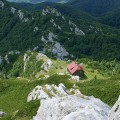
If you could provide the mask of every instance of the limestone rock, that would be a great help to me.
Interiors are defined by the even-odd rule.
[[[107,120],[108,114],[110,110],[110,108],[109,106],[105,104],[101,101],[100,100],[93,97],[89,97],[89,99],[85,99],[74,95],[69,95],[67,96],[54,98],[45,100],[41,100],[41,106],[40,106],[36,116],[32,119],[35,120]]]
[[[55,36],[51,31],[48,35],[48,40],[52,42],[53,42],[53,38],[56,38],[56,34]]]
[[[27,18],[25,18],[25,16],[24,12],[21,11],[23,10],[18,10],[18,15],[20,19],[22,22],[26,22],[30,20]]]
[[[51,97],[56,97],[67,96],[68,94],[66,91],[66,87],[61,83],[57,86],[53,84],[54,85],[50,85],[46,84],[46,85],[42,87],[43,86],[36,86],[28,96],[27,98],[27,102],[29,102],[33,100],[40,99],[38,100],[47,99]],[[49,96],[50,95],[52,96]]]
[[[41,67],[42,68],[46,71],[47,71],[51,68],[52,64],[52,62],[49,58],[47,61],[45,61]]]
[[[3,8],[4,8],[4,4],[1,0],[0,2],[0,7]]]
[[[16,10],[14,7],[11,7],[11,11],[14,15]]]
[[[75,34],[78,35],[84,36],[86,34],[79,28],[78,27],[78,26],[70,20],[69,21],[70,29],[71,31],[75,30]]]
[[[4,58],[6,61],[8,65],[10,63],[9,60],[8,55],[7,54]]]
[[[120,120],[120,95],[117,101],[113,107],[112,108],[109,115],[109,119],[107,120]]]
[[[40,29],[36,26],[33,31],[36,32]]]
[[[36,58],[38,61],[42,59],[48,59],[47,56],[41,53],[38,53],[38,56],[37,54]]]
[[[61,82],[58,86],[54,85],[37,86],[29,95],[27,100],[28,102],[32,100],[39,99],[41,104],[38,110],[37,115],[33,117],[33,120],[108,120],[108,115],[110,111],[110,107],[106,104],[104,103],[100,100],[91,96],[84,96],[80,91],[76,89],[76,90],[72,88],[72,92],[73,90],[75,94],[73,95],[70,94],[71,88],[70,90],[66,90],[66,88]],[[117,118],[116,120],[118,120]]]
[[[67,56],[69,55],[69,54],[64,47],[61,46],[59,42],[56,42],[53,47],[52,53],[57,56],[56,57],[56,58],[61,59],[62,59]]]
[[[36,86],[28,96],[27,101],[27,102],[31,102],[29,101],[38,99],[42,100],[40,99],[45,99],[49,98],[49,97],[46,92],[44,92],[43,88],[40,86]]]
[[[61,16],[61,13],[57,11],[57,9],[49,7],[46,8],[42,10],[42,15],[53,14],[55,14],[57,16]]]
[[[24,18],[24,13],[20,10],[18,10],[18,15],[21,20]]]

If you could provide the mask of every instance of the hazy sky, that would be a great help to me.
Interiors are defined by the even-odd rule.
[[[8,0],[6,1],[15,2],[34,2],[32,3],[37,2],[46,2],[44,1],[50,2],[54,2],[65,3],[70,0]]]

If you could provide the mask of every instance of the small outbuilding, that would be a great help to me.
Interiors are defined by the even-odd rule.
[[[67,67],[67,71],[69,72],[69,74],[82,77],[84,76],[84,70],[82,66],[73,61],[74,62],[70,63]]]

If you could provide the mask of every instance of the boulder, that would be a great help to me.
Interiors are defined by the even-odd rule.
[[[71,79],[77,82],[81,81],[80,80],[80,77],[78,76],[72,76]]]

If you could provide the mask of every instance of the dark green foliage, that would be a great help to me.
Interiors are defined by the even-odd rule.
[[[109,77],[114,76],[114,77],[120,74],[120,62],[116,61],[117,60],[109,61],[104,61],[106,60],[99,61],[95,61],[91,59],[81,58],[83,59],[78,59],[79,64],[80,63],[84,63],[87,64],[87,68],[89,68],[93,70],[92,73],[95,69],[96,70],[101,74],[106,77]]]
[[[38,106],[40,106],[40,101],[38,100],[34,100],[36,101],[33,101],[26,103],[24,107],[20,110],[18,112],[16,115],[18,119],[20,117],[21,118],[29,116],[31,118],[36,115],[36,111],[38,110]]]
[[[40,104],[40,102],[39,101],[35,101],[27,103],[27,97],[31,90],[38,85],[38,82],[34,81],[34,82],[27,83],[29,82],[25,80],[21,80],[15,79],[17,80],[11,79],[13,80],[8,79],[10,80],[4,80],[6,81],[0,80],[0,108],[8,114],[1,120],[14,120],[18,118],[26,118],[26,120],[27,120],[31,119],[35,114],[36,116],[36,111],[37,111]]]
[[[8,51],[15,50],[23,51],[23,52],[29,49],[29,48],[32,49],[37,46],[40,48],[37,50],[41,50],[44,46],[43,42],[41,41],[41,37],[44,36],[47,40],[48,32],[52,32],[58,36],[55,40],[60,42],[67,50],[70,54],[72,54],[76,57],[85,57],[83,56],[91,57],[98,60],[107,59],[111,60],[115,59],[115,58],[119,60],[120,47],[120,35],[119,37],[120,32],[119,30],[108,27],[98,23],[95,19],[84,13],[80,12],[78,12],[79,10],[78,9],[74,9],[74,7],[66,7],[66,5],[61,5],[57,4],[55,5],[51,5],[61,11],[65,16],[66,22],[60,17],[57,17],[53,14],[49,14],[45,16],[41,16],[41,11],[26,12],[23,10],[25,17],[26,17],[30,18],[28,22],[22,22],[19,18],[17,14],[18,13],[12,14],[10,11],[10,7],[5,8],[1,10],[0,11],[0,35],[1,33],[0,40],[0,54],[4,54],[8,52]],[[70,31],[70,27],[68,24],[69,20],[71,20],[75,23],[76,23],[79,28],[84,31],[86,35],[84,36],[75,35],[74,33]],[[62,29],[61,31],[54,27],[53,26],[50,22],[51,18],[55,20],[55,23],[61,27]],[[33,31],[36,26],[40,29],[36,32],[33,32]],[[95,27],[91,30],[89,30],[91,26]],[[52,54],[46,53],[50,56],[53,57]],[[34,19],[31,19],[33,15]],[[98,29],[102,29],[99,32]],[[46,5],[42,5],[44,6],[43,9]]]
[[[116,10],[106,14],[100,18],[100,22],[102,22],[102,23],[113,27],[120,28],[120,9],[118,9]]]
[[[98,98],[99,98],[104,102],[110,105],[111,106],[113,106],[116,101],[118,98],[120,94],[120,88],[119,90],[120,86],[120,82],[119,84],[120,80],[120,76],[117,78],[113,77],[113,78],[105,80],[97,80],[99,79],[95,80],[96,79],[89,81],[87,81],[82,83],[78,83],[77,86],[79,86],[81,92],[86,95],[90,96],[92,95]]]
[[[70,83],[68,79],[71,77],[67,75],[59,75],[55,74],[51,76],[48,78],[48,79],[40,81],[40,84],[44,85],[47,84],[53,85],[51,84],[59,85],[60,83],[64,83],[64,84],[67,88],[71,88],[72,87],[72,83]]]
[[[116,9],[119,8],[120,4],[120,1],[118,0],[83,0],[85,1],[81,0],[72,0],[72,2],[70,2],[70,6],[71,5],[78,8],[91,14],[94,15],[98,16],[105,13]]]

